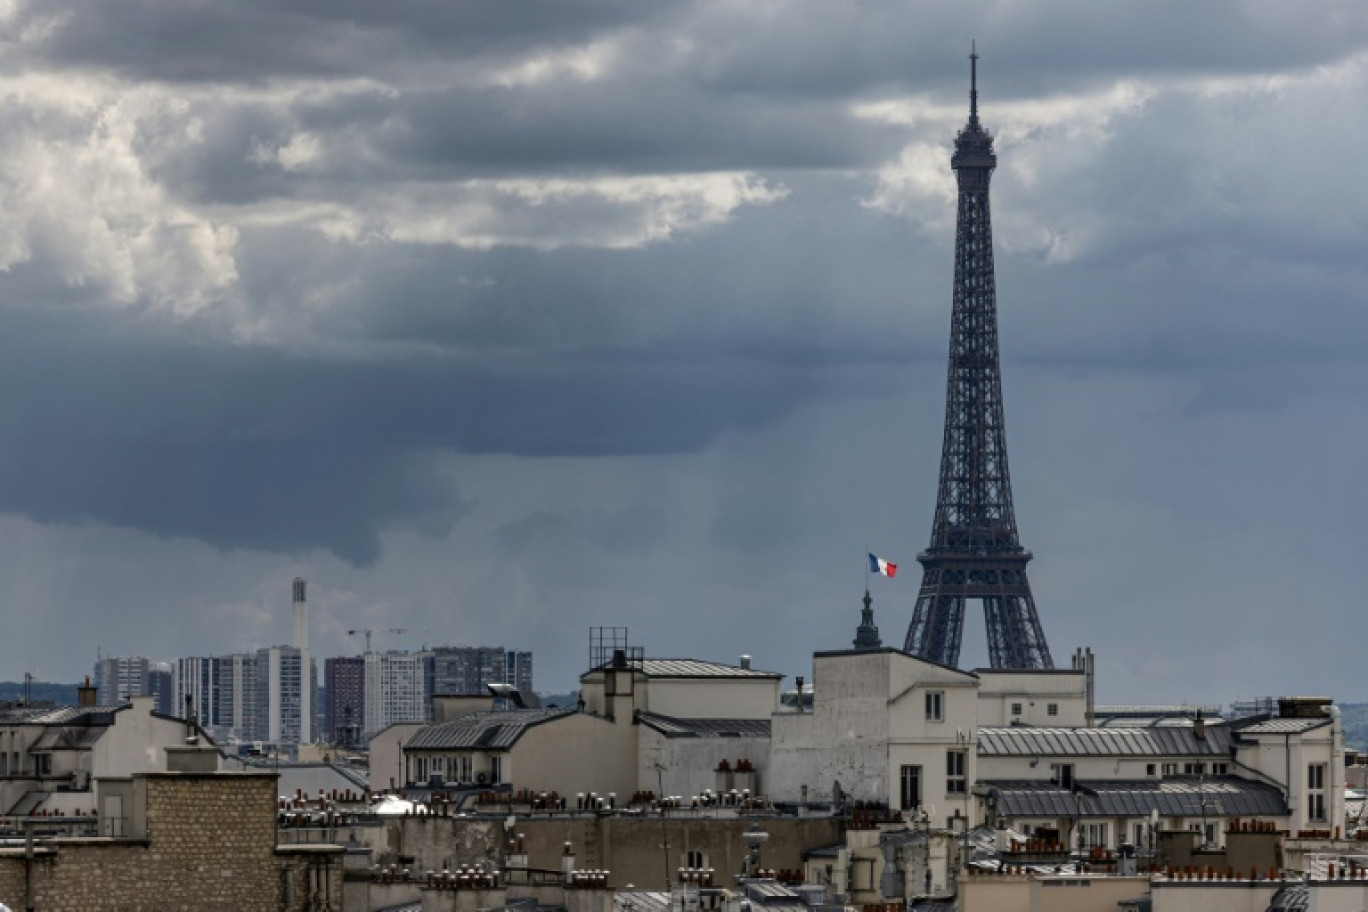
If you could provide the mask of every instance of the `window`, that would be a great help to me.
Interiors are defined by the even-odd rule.
[[[491,755],[489,759],[490,767],[490,774],[489,778],[491,784],[497,784],[502,782],[502,777],[501,764],[502,758],[498,755]]]
[[[1177,775],[1177,764],[1172,762],[1162,764],[1162,775],[1166,777]]]
[[[1108,823],[1088,823],[1083,825],[1080,834],[1083,838],[1083,848],[1108,847]]]
[[[1214,762],[1211,767],[1211,771],[1212,775],[1227,775],[1229,770],[1228,764],[1223,762]]]
[[[911,810],[921,807],[921,766],[903,765],[900,772],[900,809],[905,810]]]
[[[1308,795],[1307,816],[1308,820],[1315,821],[1324,821],[1326,817],[1325,801],[1325,797],[1323,793],[1312,793]]]
[[[1325,783],[1326,779],[1326,764],[1308,764],[1307,771],[1307,819],[1315,821],[1326,821]]]
[[[1204,844],[1210,846],[1216,845],[1215,838],[1216,835],[1215,824],[1209,823],[1205,824],[1197,823],[1189,823],[1189,830],[1196,833],[1202,838]]]
[[[684,856],[684,866],[689,869],[705,869],[708,867],[706,854],[700,850],[688,850]]]
[[[925,694],[925,703],[926,717],[927,721],[939,722],[943,721],[943,703],[944,693],[939,691],[930,691]]]
[[[960,750],[948,750],[946,757],[946,771],[947,781],[946,790],[948,794],[964,794],[967,790],[966,763],[967,752]]]
[[[1023,709],[1023,705],[1018,702],[1011,704],[1011,714],[1014,716],[1021,716]]]
[[[1059,707],[1057,703],[1049,703],[1047,706],[1047,715],[1053,717],[1058,716],[1059,712]]]
[[[1058,785],[1062,788],[1071,789],[1073,785],[1074,777],[1074,764],[1070,763],[1051,763],[1051,782]]]
[[[1199,762],[1196,763],[1190,762],[1184,764],[1184,775],[1197,776],[1204,775],[1205,771],[1204,764]]]
[[[1156,775],[1157,766],[1153,763],[1147,763],[1146,766],[1146,776],[1152,776]]]

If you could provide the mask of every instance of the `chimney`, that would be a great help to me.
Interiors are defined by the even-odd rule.
[[[78,700],[77,707],[93,707],[97,705],[97,688],[91,685],[90,678],[87,674],[83,685],[78,686],[77,690]]]
[[[561,870],[565,884],[569,884],[576,865],[576,858],[572,844],[569,840],[564,843],[561,861]]]
[[[306,581],[302,577],[298,577],[293,580],[292,586],[293,604],[293,624],[291,645],[300,650],[306,650],[308,646],[308,627],[306,589]]]
[[[751,669],[751,662],[752,658],[749,654],[744,654],[739,657],[740,667],[747,670]]]
[[[1193,723],[1193,735],[1198,740],[1205,740],[1205,730],[1206,724],[1204,719],[1199,709]]]

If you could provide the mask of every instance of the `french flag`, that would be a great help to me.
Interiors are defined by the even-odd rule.
[[[895,577],[897,570],[897,564],[882,559],[871,553],[868,555],[870,564],[870,571],[891,578]]]

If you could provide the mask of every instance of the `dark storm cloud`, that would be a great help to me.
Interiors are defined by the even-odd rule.
[[[812,393],[812,376],[780,366],[718,366],[676,354],[662,362],[639,352],[620,359],[595,353],[475,366],[442,357],[355,360],[291,355],[283,351],[214,345],[179,346],[165,336],[151,340],[98,330],[106,320],[74,311],[55,315],[14,309],[5,312],[0,354],[0,411],[7,417],[0,438],[0,508],[46,522],[100,521],[168,536],[193,536],[220,547],[302,552],[322,547],[358,564],[377,559],[380,533],[391,528],[444,536],[478,496],[436,470],[433,451],[592,456],[690,451],[704,446],[726,428],[761,427]],[[659,517],[631,511],[588,518],[579,531],[608,545],[637,543]]]
[[[58,65],[110,68],[129,78],[193,82],[257,82],[282,76],[342,76],[377,72],[425,59],[466,58],[507,54],[580,42],[602,30],[649,20],[657,12],[653,5],[620,0],[581,0],[572,4],[543,0],[509,3],[498,0],[466,0],[457,4],[435,0],[399,0],[383,3],[348,0],[341,2],[247,0],[229,5],[168,0],[146,0],[117,7],[103,2],[37,2],[24,4],[10,25],[15,35],[28,31],[33,54]]]

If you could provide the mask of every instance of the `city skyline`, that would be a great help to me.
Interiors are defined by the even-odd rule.
[[[940,445],[956,207],[948,152],[964,116],[969,41],[978,40],[980,115],[997,142],[993,205],[1004,390],[1017,514],[1032,553],[1031,587],[1056,656],[1086,645],[1097,654],[1099,700],[1229,701],[1280,689],[1357,699],[1353,558],[1368,499],[1355,483],[1368,381],[1358,339],[1368,333],[1363,92],[1368,85],[1368,11],[1353,2],[1162,4],[1103,9],[1087,3],[866,4],[841,12],[821,4],[638,3],[399,5],[143,4],[136,10],[34,0],[0,10],[5,139],[0,141],[0,365],[0,595],[6,606],[0,677],[79,681],[97,654],[164,658],[241,652],[290,640],[290,580],[309,579],[310,649],[316,657],[360,653],[350,630],[429,629],[432,642],[508,643],[536,654],[539,688],[560,692],[585,671],[589,628],[623,624],[647,654],[729,661],[748,652],[758,668],[805,676],[814,651],[848,644],[859,621],[869,551],[906,568],[871,585],[875,622],[886,634],[906,629],[916,595],[915,555],[928,545]],[[982,619],[968,616],[960,666],[987,665]]]

